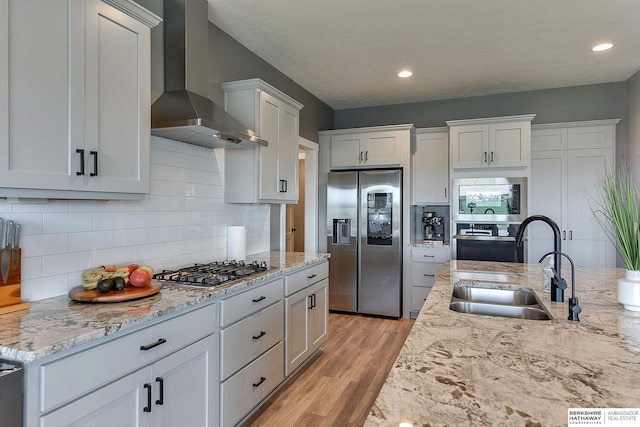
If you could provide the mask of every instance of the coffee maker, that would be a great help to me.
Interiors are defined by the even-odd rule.
[[[422,220],[424,240],[426,242],[444,242],[444,236],[443,217],[437,216],[435,212],[425,211],[422,215]]]

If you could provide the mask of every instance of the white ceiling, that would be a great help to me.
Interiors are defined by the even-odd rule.
[[[426,101],[541,89],[624,81],[640,69],[640,0],[209,0],[209,20],[246,47],[334,109]],[[612,50],[600,53],[590,52],[591,46],[606,41],[616,44]],[[403,68],[412,69],[414,77],[400,80],[395,74]]]

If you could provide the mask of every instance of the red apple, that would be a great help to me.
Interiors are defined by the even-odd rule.
[[[129,282],[132,286],[137,287],[142,287],[146,286],[150,283],[152,276],[148,271],[139,268],[135,270],[130,274],[129,278]]]

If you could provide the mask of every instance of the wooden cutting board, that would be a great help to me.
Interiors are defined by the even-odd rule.
[[[107,303],[128,301],[153,295],[159,292],[162,287],[162,283],[152,280],[149,286],[141,287],[126,286],[122,291],[117,291],[113,290],[107,293],[101,293],[98,289],[91,290],[87,290],[80,286],[75,287],[70,290],[69,293],[70,298],[76,301],[85,302],[96,302]]]

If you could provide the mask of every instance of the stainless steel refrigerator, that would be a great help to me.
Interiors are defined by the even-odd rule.
[[[328,178],[327,207],[328,233],[326,246],[331,254],[329,265],[329,306],[331,310],[396,317],[401,317],[402,271],[402,253],[401,170],[368,170],[360,171],[330,172]]]

